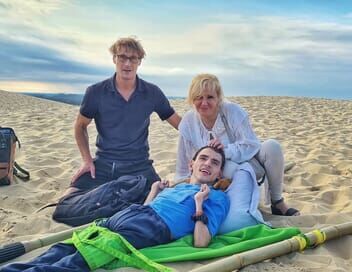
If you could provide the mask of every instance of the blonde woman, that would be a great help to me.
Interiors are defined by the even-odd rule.
[[[260,194],[257,180],[264,176],[260,173],[260,168],[265,170],[267,192],[267,201],[271,200],[271,209],[273,214],[290,216],[299,215],[299,211],[293,208],[288,208],[282,196],[284,168],[284,159],[280,144],[274,140],[268,140],[262,143],[258,139],[251,126],[247,112],[237,104],[224,101],[224,95],[218,78],[211,74],[201,74],[193,78],[188,95],[188,103],[193,106],[192,110],[188,111],[182,119],[178,129],[180,133],[176,169],[176,180],[188,177],[190,173],[187,163],[195,151],[206,144],[219,148],[223,148],[227,159],[225,170],[227,177],[233,180],[227,191],[231,201],[230,211],[220,230],[222,233],[259,223],[265,223],[258,209]],[[241,169],[246,171],[237,171]]]

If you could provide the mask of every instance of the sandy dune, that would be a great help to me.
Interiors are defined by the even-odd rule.
[[[317,99],[282,97],[234,97],[229,99],[242,105],[250,114],[254,129],[261,139],[274,138],[282,143],[287,163],[294,166],[285,174],[284,195],[289,204],[301,210],[302,216],[296,217],[282,217],[270,215],[268,207],[263,207],[265,217],[276,226],[296,226],[306,231],[325,226],[352,221],[352,101],[341,101]],[[21,150],[17,152],[16,160],[25,168],[31,171],[31,180],[27,182],[16,179],[13,185],[0,188],[0,240],[1,244],[35,238],[43,234],[64,230],[68,227],[51,220],[52,207],[35,214],[38,208],[57,199],[69,184],[71,177],[80,164],[80,156],[73,137],[73,123],[79,107],[6,92],[0,90],[0,126],[14,128],[22,144]],[[246,267],[244,271],[352,271],[352,236],[347,236],[327,243],[313,250],[307,250],[302,253],[294,253],[266,262]],[[153,114],[150,135],[151,156],[159,175],[172,180],[175,166],[178,133],[167,124],[160,121],[157,116]],[[188,108],[183,100],[172,100],[173,105],[181,116]],[[171,265],[181,271],[187,271],[198,263],[184,263]],[[91,145],[93,150],[96,135],[94,125],[90,126]]]

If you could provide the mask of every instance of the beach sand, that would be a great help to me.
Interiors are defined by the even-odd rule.
[[[343,101],[320,99],[284,97],[233,97],[228,100],[237,102],[249,112],[253,126],[260,139],[274,138],[280,141],[284,150],[286,163],[294,166],[285,175],[284,196],[290,206],[298,208],[303,215],[298,217],[283,217],[270,215],[268,207],[263,207],[265,218],[275,226],[297,226],[304,232],[331,225],[352,221],[352,101]],[[73,136],[73,124],[79,107],[8,92],[0,91],[0,126],[14,128],[23,148],[17,150],[16,159],[20,165],[29,170],[31,174],[31,181],[25,182],[18,179],[10,186],[0,187],[0,241],[1,245],[11,242],[29,240],[49,233],[53,233],[69,228],[62,224],[56,223],[50,218],[54,208],[48,208],[38,213],[34,212],[42,206],[56,200],[68,186],[71,178],[80,164],[80,155]],[[242,271],[352,271],[352,235],[327,242],[314,249],[308,249],[301,253],[293,253],[265,262],[245,267]],[[161,177],[172,180],[175,167],[178,132],[165,122],[162,122],[153,114],[149,134],[151,154],[156,169]],[[170,265],[181,271],[187,271],[206,262],[189,262]],[[183,99],[170,101],[179,114],[183,115],[189,108]],[[93,153],[96,133],[93,124],[89,127],[91,148]],[[32,255],[25,255],[18,260],[27,260]],[[128,272],[134,269],[123,269]]]

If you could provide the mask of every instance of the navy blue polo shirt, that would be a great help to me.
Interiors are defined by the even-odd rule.
[[[115,82],[115,75],[110,78],[89,87],[87,89],[80,108],[80,113],[87,118],[94,119],[98,133],[96,141],[97,151],[95,156],[110,161],[133,162],[141,162],[149,159],[148,129],[150,122],[150,115],[155,111],[161,120],[165,120],[172,116],[175,112],[168,100],[161,90],[155,85],[147,82],[141,79],[137,76],[136,81],[136,88],[127,102],[116,89]]]

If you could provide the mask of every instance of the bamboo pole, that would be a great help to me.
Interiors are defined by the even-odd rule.
[[[67,239],[71,237],[73,232],[85,228],[91,224],[86,224],[88,225],[84,225],[66,230],[56,233],[52,234],[36,239],[21,242],[17,242],[0,247],[0,263],[8,261],[20,256],[33,250]]]
[[[238,254],[233,255],[193,270],[191,272],[199,272],[218,271],[216,272],[231,271],[252,264],[300,250],[301,246],[299,242],[296,238],[291,238],[286,240],[273,244]],[[66,230],[40,238],[28,241],[14,243],[0,247],[0,263],[6,262],[38,248],[43,247],[70,238],[73,232],[84,228],[91,224],[80,226]],[[352,222],[342,224],[323,228],[319,231],[325,233],[325,241],[352,234]],[[308,240],[310,245],[316,245],[320,238],[317,233],[313,231],[305,234]]]
[[[302,250],[301,246],[302,246],[298,239],[293,237],[289,239],[273,244],[241,253],[233,255],[211,263],[195,269],[191,270],[191,272],[211,272],[215,271],[219,272],[232,271],[236,269],[239,269],[245,266],[263,261],[269,259],[281,256],[296,251]],[[352,234],[352,222],[348,222],[341,224],[322,228],[319,232],[313,231],[305,234],[309,242],[309,245],[316,245],[322,242],[321,239],[320,232],[325,233],[325,241]]]

